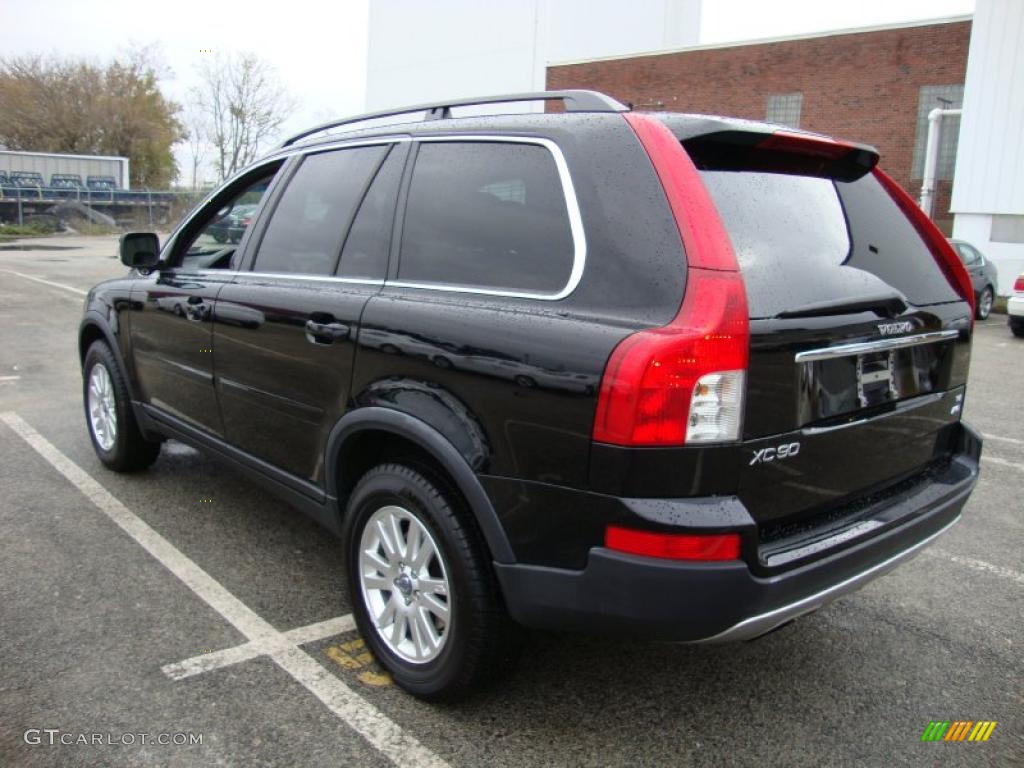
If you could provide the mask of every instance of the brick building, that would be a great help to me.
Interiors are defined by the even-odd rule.
[[[920,191],[928,111],[937,106],[961,107],[971,29],[971,16],[745,43],[694,47],[656,53],[548,65],[547,88],[588,88],[603,91],[640,109],[719,114],[781,123],[874,145],[881,152],[881,165],[916,197]],[[959,118],[945,118],[940,146],[935,218],[947,233],[951,230],[950,197]]]

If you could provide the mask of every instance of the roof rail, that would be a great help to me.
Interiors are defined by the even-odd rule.
[[[329,129],[376,119],[422,111],[426,113],[424,120],[446,119],[451,117],[451,108],[456,107],[529,101],[561,100],[567,112],[619,112],[628,111],[628,107],[600,92],[589,90],[565,90],[532,92],[443,101],[375,112],[329,121],[294,135],[283,142],[280,148],[289,146],[304,138]]]

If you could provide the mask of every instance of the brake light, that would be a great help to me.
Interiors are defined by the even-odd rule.
[[[740,537],[736,533],[701,535],[660,533],[636,530],[612,525],[606,528],[605,539],[605,546],[609,549],[630,554],[669,559],[713,561],[737,560],[740,556]]]
[[[948,282],[971,308],[970,315],[973,323],[975,307],[975,299],[972,282],[965,266],[949,242],[933,222],[899,184],[879,168],[875,167],[873,172],[880,183],[914,227],[943,271]]]
[[[1024,292],[1024,273],[1016,278],[1013,288],[1014,292]]]
[[[777,131],[758,143],[759,148],[806,156],[817,157],[833,160],[841,158],[859,148],[855,145],[828,137],[784,131]]]
[[[749,349],[749,323],[745,290],[728,235],[696,169],[680,143],[659,120],[645,115],[630,112],[624,116],[635,130],[661,181],[684,243],[689,268],[683,302],[675,318],[665,327],[644,330],[627,337],[613,350],[602,377],[593,432],[594,441],[626,446],[660,446],[735,441],[740,433]]]
[[[659,446],[728,441],[739,439],[749,344],[747,308],[742,280],[738,273],[693,269],[689,270],[684,301],[676,318],[667,326],[637,332],[619,343],[611,355],[602,379],[593,434],[594,441],[627,446]]]

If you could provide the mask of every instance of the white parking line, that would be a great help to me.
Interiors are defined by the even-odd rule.
[[[0,376],[0,383],[5,383],[17,381],[21,378],[19,375],[9,375],[7,376]]]
[[[1024,464],[990,456],[986,456],[982,455],[982,462],[988,463],[1015,469],[1019,471],[1024,471]]]
[[[143,521],[14,412],[0,413],[0,419],[17,434],[126,533],[183,582],[199,597],[248,638],[250,642],[238,648],[257,643],[276,664],[287,672],[376,749],[401,768],[412,766],[444,767],[448,765],[296,645],[296,640],[345,624],[346,616],[284,633],[278,631]]]
[[[982,435],[984,439],[997,441],[1015,445],[1024,445],[1024,440],[1015,438],[1011,438],[986,433]]]
[[[269,641],[253,641],[211,653],[205,653],[162,667],[164,674],[175,680],[181,680],[192,676],[235,664],[290,647],[301,645],[355,630],[355,623],[350,613],[337,618],[290,630]]]
[[[0,270],[5,273],[15,275],[22,278],[75,293],[81,295],[87,295],[87,291],[60,283],[55,282],[33,276],[10,270]]]
[[[938,548],[924,549],[925,554],[934,557],[939,557],[970,568],[1011,580],[1024,586],[1024,574],[1007,567],[997,565],[973,558],[957,555]]]

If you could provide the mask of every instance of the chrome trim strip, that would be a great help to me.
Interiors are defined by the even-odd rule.
[[[310,146],[293,146],[287,151],[279,151],[251,163],[237,172],[196,203],[193,209],[178,224],[166,238],[165,243],[170,242],[181,231],[195,219],[208,203],[222,191],[243,176],[263,166],[286,161],[293,156],[310,154],[323,150],[335,149],[344,146],[366,146],[407,142],[412,140],[409,136],[384,136],[371,138],[342,140]]]
[[[557,143],[544,137],[486,134],[447,133],[427,136],[389,136],[359,139],[351,139],[305,146],[300,145],[249,166],[224,183],[205,199],[211,199],[240,176],[263,164],[285,159],[294,155],[307,155],[340,148],[410,142],[487,142],[532,144],[546,148],[552,156],[562,185],[574,246],[573,265],[566,285],[557,293],[543,293],[479,288],[468,286],[394,280],[379,280],[280,273],[264,273],[235,270],[199,270],[200,275],[206,273],[262,276],[303,280],[316,280],[425,290],[446,291],[477,295],[557,301],[568,297],[576,288],[582,279],[586,262],[587,246],[579,203],[565,157]],[[177,226],[168,241],[172,238],[198,215],[203,206],[198,204],[194,212]]]
[[[279,156],[290,156],[296,154],[307,154],[316,153],[323,150],[328,150],[346,147],[369,146],[373,145],[406,143],[412,141],[411,136],[383,136],[371,138],[341,139],[336,141],[307,145],[294,146],[290,151],[282,152]]]
[[[819,608],[837,598],[859,589],[872,580],[884,574],[917,555],[935,539],[947,531],[961,519],[959,513],[956,518],[941,529],[913,546],[874,566],[828,588],[797,601],[765,613],[748,618],[713,636],[693,642],[699,644],[754,639],[789,621]]]
[[[958,337],[960,332],[956,330],[947,330],[904,337],[877,340],[868,342],[845,344],[800,352],[795,355],[795,362],[802,363],[856,355],[860,354],[912,347]]]
[[[306,281],[331,282],[378,286],[384,285],[384,281],[379,279],[341,277],[342,276],[323,276],[310,274],[239,271],[233,274],[237,277],[245,277],[287,279]]]

